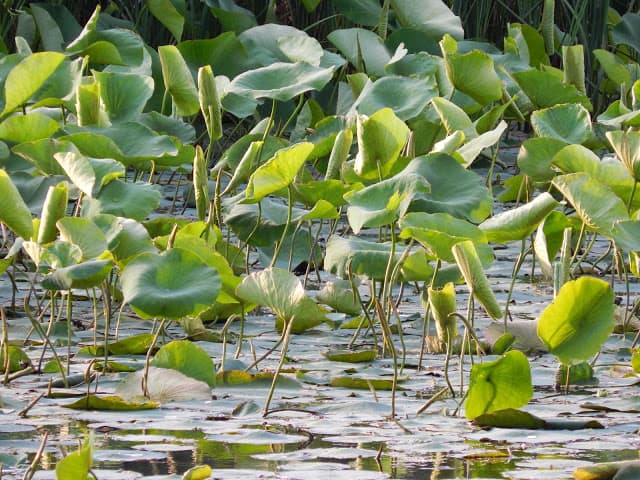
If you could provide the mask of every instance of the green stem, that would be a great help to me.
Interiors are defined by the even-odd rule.
[[[142,388],[143,396],[150,399],[148,388],[148,376],[149,372],[152,353],[157,343],[160,333],[164,331],[167,320],[163,319],[160,324],[154,336],[151,344],[148,349],[146,354],[145,361],[144,371],[142,379]]]
[[[293,190],[291,184],[287,188],[288,205],[287,214],[287,219],[280,239],[276,245],[272,259],[269,267],[274,267],[286,237],[292,217],[293,205]]]
[[[272,383],[265,402],[263,413],[263,417],[267,415],[269,411],[269,407],[274,394],[277,381],[285,361],[289,343],[291,330],[295,319],[294,315],[288,322],[281,338],[282,343],[281,354],[279,362],[273,377]]]
[[[521,241],[521,246],[520,250],[519,255],[513,268],[510,285],[507,295],[506,300],[504,316],[504,330],[506,334],[507,328],[507,324],[509,316],[509,307],[513,292],[517,275],[524,261],[527,252],[525,246],[526,248],[526,240],[523,238]]]

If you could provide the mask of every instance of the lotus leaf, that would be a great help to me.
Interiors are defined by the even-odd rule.
[[[5,170],[0,169],[0,221],[4,223],[18,235],[26,239],[30,239],[33,234],[33,225],[30,211],[12,180]]]
[[[579,105],[587,110],[591,110],[592,107],[588,97],[574,86],[569,84],[564,83],[562,78],[548,71],[532,70],[512,73],[512,75],[522,90],[533,103],[536,108],[548,108],[563,104],[574,104]]]
[[[214,303],[220,290],[220,279],[217,271],[207,265],[195,254],[179,248],[173,248],[161,254],[146,252],[135,257],[126,265],[121,274],[122,288],[124,299],[142,318],[153,318],[158,317],[177,320],[184,317],[195,315]]]
[[[270,268],[257,272],[255,272],[246,277],[236,289],[236,294],[246,301],[259,305],[265,306],[272,310],[277,316],[277,322],[282,329],[283,325],[293,320],[292,332],[297,333],[318,325],[326,319],[325,314],[313,300],[307,296],[301,283],[296,276],[288,271],[277,268]]]
[[[584,106],[576,104],[560,104],[536,111],[531,114],[531,125],[537,135],[541,137],[550,137],[567,143],[583,144],[592,138],[592,132],[590,116]]]
[[[97,81],[100,97],[111,122],[136,120],[143,111],[146,104],[153,94],[154,82],[152,77],[135,74],[112,72],[94,72],[93,76]]]
[[[87,479],[93,462],[93,438],[90,436],[84,441],[82,446],[79,450],[68,455],[63,458],[57,463],[55,471],[57,480],[66,480]]]
[[[161,347],[150,364],[155,367],[164,368],[175,370],[180,372],[191,378],[205,382],[211,387],[215,387],[216,381],[215,368],[212,360],[208,354],[195,344],[187,340],[179,340],[170,342]]]
[[[237,75],[225,92],[252,99],[267,98],[282,101],[288,101],[309,90],[320,90],[331,80],[333,73],[333,67],[326,68],[316,67],[305,62],[287,63],[282,62],[272,64],[266,67],[262,67]]]
[[[377,243],[357,238],[344,238],[334,235],[329,238],[326,249],[324,264],[326,270],[342,278],[347,278],[351,275],[366,275],[372,279],[380,279],[384,278],[392,246],[388,243]],[[396,262],[399,258],[400,254],[396,252]]]
[[[465,403],[465,414],[468,419],[473,419],[481,415],[510,408],[518,408],[528,403],[533,395],[530,366],[525,354],[514,349],[495,361],[474,365],[471,371],[469,391]]]
[[[53,119],[41,113],[34,112],[23,115],[15,115],[8,118],[0,123],[0,140],[4,140],[10,143],[18,143],[30,142],[51,137],[60,129],[60,125]]]
[[[417,0],[391,0],[391,5],[395,14],[398,18],[399,23],[404,27],[408,27],[413,28],[425,33],[431,38],[435,40],[440,39],[443,35],[448,34],[457,39],[462,40],[464,33],[460,17],[456,16],[442,0],[429,0],[425,1]]]
[[[142,382],[144,371],[140,370],[129,374],[116,386],[115,393],[126,401],[139,403],[148,401],[162,403],[177,401],[206,400],[211,400],[211,387],[205,382],[190,377],[179,371],[171,369],[151,366],[148,370],[147,384],[148,388],[148,398],[144,396],[142,389]]]
[[[558,357],[563,364],[570,365],[588,360],[599,351],[602,345],[612,332],[615,321],[614,316],[614,292],[608,282],[592,277],[585,276],[568,282],[563,285],[554,301],[542,313],[539,318],[537,330],[538,335],[551,353]]]
[[[101,284],[112,269],[113,265],[112,260],[89,260],[78,264],[60,268],[44,277],[41,283],[43,287],[49,290],[57,290],[86,289],[95,287]]]
[[[385,76],[372,83],[367,84],[354,104],[354,108],[361,114],[370,116],[382,109],[387,107],[392,109],[398,118],[405,121],[418,116],[427,106],[430,100],[438,95],[438,87],[435,77],[421,78],[414,78],[395,76]]]
[[[385,72],[385,65],[392,59],[382,39],[372,31],[360,28],[350,28],[348,29],[340,29],[332,31],[327,37],[330,42],[346,57],[348,61],[360,71],[364,71],[369,75],[379,77],[384,76]]]
[[[149,0],[147,3],[149,10],[171,33],[178,42],[181,39],[185,21],[184,14],[185,16],[185,6],[184,2],[173,2],[170,0]]]
[[[83,204],[82,212],[84,216],[91,218],[96,215],[106,213],[129,218],[136,220],[142,220],[148,216],[157,206],[161,199],[161,194],[157,186],[146,183],[126,183],[119,180],[116,180],[103,187],[98,196],[94,198],[86,198]]]
[[[193,115],[199,111],[199,107],[198,92],[193,78],[185,61],[177,47],[170,45],[165,45],[158,48],[158,52],[162,66],[162,74],[166,91],[169,92],[179,115],[186,116]]]

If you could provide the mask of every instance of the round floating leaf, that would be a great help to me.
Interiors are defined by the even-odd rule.
[[[470,384],[465,405],[465,414],[468,419],[473,419],[483,414],[510,408],[518,408],[527,404],[533,395],[530,365],[525,355],[517,350],[512,350],[497,360],[480,364],[476,363],[472,368],[470,378]]]
[[[277,268],[269,268],[262,271],[253,273],[246,277],[236,289],[236,294],[245,301],[267,307],[276,314],[280,323],[286,323],[293,320],[292,332],[296,333],[318,325],[326,319],[324,312],[319,307],[306,293],[299,279],[288,271]]]
[[[179,371],[189,377],[205,382],[211,387],[215,387],[216,381],[215,368],[212,360],[206,352],[190,341],[186,340],[173,341],[163,346],[155,355],[151,363],[153,367],[165,368]]]
[[[348,350],[342,349],[340,350],[330,350],[322,354],[329,360],[338,362],[355,363],[371,362],[377,358],[377,349],[361,350]]]
[[[10,177],[4,169],[0,169],[0,221],[7,225],[14,232],[25,239],[30,239],[33,234],[33,224],[30,211]]]
[[[537,333],[550,352],[557,356],[562,363],[569,365],[587,361],[598,352],[611,333],[615,324],[614,311],[615,307],[614,303],[615,295],[609,283],[603,280],[586,276],[569,282],[563,285],[554,301],[543,311],[538,321]]]
[[[549,193],[544,192],[528,203],[514,209],[505,211],[484,221],[479,227],[486,235],[489,242],[493,242],[506,243],[512,241],[524,239],[531,234],[550,212],[554,210],[559,204]]]
[[[126,265],[121,276],[124,300],[143,318],[152,318],[156,317],[174,319],[195,315],[214,303],[220,290],[220,279],[217,271],[207,265],[195,254],[179,248],[173,248],[161,254],[147,252],[139,255]]]
[[[309,90],[320,90],[331,80],[333,73],[333,67],[325,68],[315,67],[305,62],[298,62],[294,63],[278,63],[248,71],[237,76],[228,87],[227,92],[254,99],[267,98],[282,101],[287,101]]]
[[[211,387],[206,383],[187,376],[179,371],[151,366],[148,370],[147,383],[149,398],[145,398],[142,389],[143,370],[136,371],[126,376],[116,387],[115,393],[127,401],[132,402],[143,402],[151,400],[153,402],[166,403],[174,401],[211,400]]]
[[[93,394],[89,394],[72,403],[64,405],[63,407],[78,410],[116,411],[132,411],[154,409],[159,407],[159,404],[153,401],[133,402],[127,401],[119,396],[113,395],[100,396]],[[69,480],[79,478],[73,475]]]

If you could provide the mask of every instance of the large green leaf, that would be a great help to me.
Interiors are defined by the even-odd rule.
[[[379,77],[385,75],[385,65],[392,59],[382,39],[372,31],[360,28],[350,28],[348,29],[341,29],[332,31],[327,37],[330,42],[346,57],[348,61],[360,71],[364,71],[369,75]]]
[[[492,319],[497,319],[502,316],[502,312],[484,271],[484,268],[481,262],[474,244],[471,240],[465,240],[452,246],[452,253],[470,291],[481,304]]]
[[[43,204],[39,227],[38,226],[37,242],[41,244],[52,242],[56,239],[57,231],[56,222],[65,216],[68,204],[68,182],[60,182],[58,185],[48,187],[47,195]]]
[[[576,364],[589,359],[598,352],[611,333],[615,324],[614,313],[614,304],[615,294],[608,282],[592,277],[585,276],[564,284],[553,302],[542,313],[538,321],[537,333],[550,352],[559,358],[562,363],[566,365]]]
[[[189,377],[205,382],[211,387],[215,387],[216,382],[215,367],[213,362],[209,355],[203,350],[192,342],[187,340],[179,340],[170,342],[162,347],[155,355],[151,363],[152,366],[156,367],[176,370],[184,374]]]
[[[625,63],[617,56],[613,53],[602,49],[594,49],[593,54],[608,77],[611,81],[615,82],[618,86],[622,86],[623,84],[630,85],[631,83],[631,74]]]
[[[232,78],[246,70],[248,67],[249,58],[245,49],[233,32],[225,32],[214,38],[208,39],[201,39],[187,40],[180,43],[176,46],[191,69],[194,75],[198,68],[209,64],[216,75],[225,75]],[[229,58],[234,58],[233,62],[228,61]]]
[[[508,126],[506,122],[503,119],[494,129],[487,131],[476,137],[471,139],[459,148],[457,149],[457,153],[462,159],[462,166],[469,167],[473,162],[482,152],[484,150],[497,144]]]
[[[195,315],[214,303],[220,290],[220,279],[217,271],[207,265],[195,254],[179,248],[173,248],[161,254],[149,252],[138,255],[126,265],[121,275],[123,298],[142,318],[153,318],[157,317],[176,320]]]
[[[640,42],[638,34],[640,30],[640,14],[628,12],[622,16],[622,21],[616,25],[612,30],[612,36],[614,44],[625,44],[633,48],[636,52],[640,52]]]
[[[355,192],[349,192],[345,197],[349,205],[347,212],[349,224],[356,235],[364,227],[378,227],[392,224],[406,213],[416,193],[430,193],[430,185],[424,177],[416,173],[404,171],[394,177],[387,179]]]
[[[312,143],[304,142],[292,146],[288,148],[279,150],[275,155],[264,164],[259,167],[251,176],[246,190],[246,203],[254,203],[258,202],[268,195],[289,186],[292,182],[314,147]]]
[[[89,289],[100,285],[111,271],[113,264],[111,260],[90,260],[78,264],[56,269],[55,271],[44,277],[41,283],[44,288],[52,290]]]
[[[574,104],[559,104],[551,107],[536,111],[531,114],[531,125],[537,135],[541,137],[550,137],[570,144],[572,143],[581,144],[591,139],[592,135],[591,126],[591,120],[588,112],[582,105]]]
[[[429,154],[412,160],[402,173],[404,174],[413,171],[425,177],[431,186],[431,193],[417,195],[409,211],[422,211],[430,213],[442,212],[450,214],[455,217],[465,218],[473,222],[480,222],[487,218],[492,211],[493,198],[484,184],[484,179],[473,171],[466,169],[451,156],[444,154]]]
[[[82,252],[82,259],[93,259],[101,255],[107,248],[107,243],[106,238],[102,230],[90,220],[86,218],[76,217],[63,217],[56,223],[60,231],[61,239],[78,246]]]
[[[550,212],[554,210],[559,204],[549,193],[543,192],[531,201],[514,209],[507,210],[484,221],[478,228],[484,231],[489,242],[494,242],[505,243],[517,240],[522,240],[531,234]]]
[[[575,208],[576,212],[587,227],[606,236],[609,235],[615,223],[624,220],[629,220],[629,214],[623,201],[607,186],[586,173],[573,173],[558,176],[553,180],[553,184],[564,196],[571,205]]]
[[[462,40],[464,36],[464,32],[460,17],[456,16],[442,0],[391,0],[391,5],[400,25],[421,31],[427,34],[430,39],[439,40],[443,35],[447,34],[457,39]]]
[[[147,0],[146,2],[150,12],[168,29],[177,41],[181,39],[185,21],[184,15],[186,9],[185,0]]]
[[[483,363],[476,363],[472,368],[470,378],[470,384],[465,405],[465,414],[468,419],[473,419],[483,414],[510,408],[517,408],[527,404],[533,395],[533,387],[531,381],[531,371],[529,363],[525,355],[514,349],[495,361]]]
[[[611,131],[606,133],[606,136],[612,146],[617,157],[624,165],[636,181],[640,181],[640,132],[636,131]]]
[[[68,152],[64,153],[55,153],[55,158],[72,182],[77,187],[86,195],[90,197],[94,197],[104,185],[117,178],[125,176],[125,167],[120,163],[111,159],[92,159],[74,152]]]
[[[455,88],[468,95],[483,106],[502,98],[502,83],[495,70],[492,58],[486,53],[479,50],[474,50],[464,54],[458,53],[457,43],[450,35],[446,35],[440,43],[445,62],[447,74],[449,79]]]
[[[479,250],[481,244],[487,244],[487,238],[484,232],[473,224],[465,220],[454,217],[446,213],[436,213],[432,214],[420,212],[406,214],[399,222],[400,232],[400,238],[406,239],[413,238],[426,247],[433,255],[447,262],[455,262],[452,252],[452,246],[461,241],[470,240],[477,244]]]
[[[383,11],[379,1],[377,0],[332,0],[332,4],[337,11],[352,22],[358,24],[371,27],[376,27],[380,21]]]
[[[424,78],[414,78],[395,76],[387,76],[366,85],[354,105],[358,112],[369,116],[373,115],[380,110],[386,107],[391,108],[399,118],[406,121],[419,115],[427,106],[430,100],[439,94],[438,87],[434,77]]]
[[[154,86],[153,77],[136,74],[132,74],[113,72],[94,72],[93,75],[99,87],[99,94],[110,120],[114,122],[136,120],[142,112],[147,102],[152,97]]]
[[[23,60],[8,73],[6,80],[4,89],[5,103],[4,110],[0,116],[3,117],[18,107],[24,104],[43,87],[47,80],[66,59],[64,54],[56,52],[39,52],[30,55]]]
[[[236,290],[238,296],[248,302],[264,306],[272,310],[277,316],[280,328],[288,322],[293,321],[292,332],[299,332],[318,325],[326,319],[324,312],[306,293],[299,279],[288,271],[277,268],[269,268],[258,272],[254,272],[245,278]]]
[[[33,224],[30,211],[12,180],[5,170],[0,169],[0,221],[5,224],[18,235],[26,239],[30,239],[33,235]]]
[[[184,116],[188,116],[196,114],[199,110],[199,105],[198,92],[193,77],[185,61],[177,47],[170,45],[165,45],[158,48],[158,52],[162,67],[162,74],[166,91],[171,95],[178,114]]]
[[[355,237],[345,238],[333,234],[328,240],[325,254],[324,265],[326,270],[342,278],[347,278],[351,275],[365,275],[372,279],[380,279],[384,278],[391,253],[391,243],[377,243]],[[400,253],[396,252],[395,260],[399,259]]]
[[[136,220],[144,220],[159,204],[162,196],[157,186],[146,183],[126,183],[120,180],[115,180],[106,185],[95,198],[85,198],[82,210],[83,216],[90,217],[103,213],[107,213]]]
[[[550,72],[532,69],[511,74],[520,87],[536,108],[547,108],[555,105],[568,103],[573,104],[578,104],[586,109],[590,110],[592,107],[588,97],[574,86],[563,82],[562,78]]]
[[[226,92],[253,99],[266,98],[282,101],[287,101],[307,91],[321,89],[331,80],[333,73],[333,67],[326,68],[316,67],[305,62],[287,63],[282,62],[251,70],[237,76],[231,83]]]
[[[0,123],[0,139],[12,143],[18,143],[30,142],[51,137],[60,129],[60,124],[53,119],[41,113],[34,112],[23,115],[15,115],[8,118]]]
[[[522,172],[537,182],[543,182],[552,180],[557,173],[551,167],[551,162],[555,154],[568,144],[564,141],[553,138],[545,137],[536,137],[526,139],[521,145],[517,158],[518,166]]]
[[[401,151],[407,140],[410,130],[402,120],[389,108],[385,108],[373,114],[370,118],[362,120],[358,117],[357,141],[359,150],[355,160],[354,169],[359,176],[369,180],[386,178],[393,171]]]

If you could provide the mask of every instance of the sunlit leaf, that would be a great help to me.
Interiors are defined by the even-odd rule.
[[[63,407],[78,410],[116,411],[133,411],[159,408],[159,404],[154,401],[133,402],[125,400],[119,396],[115,395],[105,395],[101,396],[94,394],[88,394],[72,403],[64,405]],[[72,476],[68,479],[77,479],[77,476]],[[78,470],[73,473],[77,474]]]
[[[589,113],[583,106],[576,104],[559,104],[551,107],[536,111],[531,114],[531,125],[537,135],[541,137],[550,137],[564,142],[570,144],[572,143],[581,144],[592,138],[591,123]]]
[[[186,63],[180,52],[175,46],[169,45],[165,45],[158,48],[158,52],[162,67],[162,74],[166,91],[169,92],[179,115],[186,116],[193,115],[199,111],[199,107],[198,92],[194,80]]]
[[[470,378],[470,384],[465,405],[465,414],[468,419],[474,419],[480,415],[510,408],[518,408],[527,404],[533,395],[533,387],[531,381],[531,372],[529,363],[525,355],[517,350],[513,350],[493,362],[477,363],[472,367]]]
[[[179,248],[173,248],[161,254],[149,252],[140,254],[127,264],[121,274],[122,288],[124,299],[142,318],[151,318],[158,317],[170,319],[179,319],[190,315],[194,315],[208,307],[216,300],[220,287],[220,279],[216,270],[208,266],[195,254]]]
[[[562,363],[569,365],[588,360],[600,350],[601,346],[611,333],[615,322],[614,315],[614,292],[608,282],[592,277],[585,276],[564,284],[553,302],[542,313],[539,318],[537,332],[549,351],[559,358]]]
[[[165,344],[155,355],[151,363],[151,366],[176,370],[184,374],[189,377],[205,382],[211,387],[215,387],[216,380],[215,375],[215,368],[212,360],[209,355],[196,345],[188,340],[179,340]]]
[[[0,169],[0,221],[5,224],[18,235],[26,239],[30,239],[33,234],[33,224],[30,211],[12,180],[8,174],[4,169]]]
[[[440,39],[443,35],[448,34],[457,39],[461,39],[465,36],[460,17],[455,15],[449,8],[445,2],[441,0],[391,0],[391,5],[395,14],[398,18],[399,23],[404,27],[409,27],[426,33],[431,38],[436,40]]]

